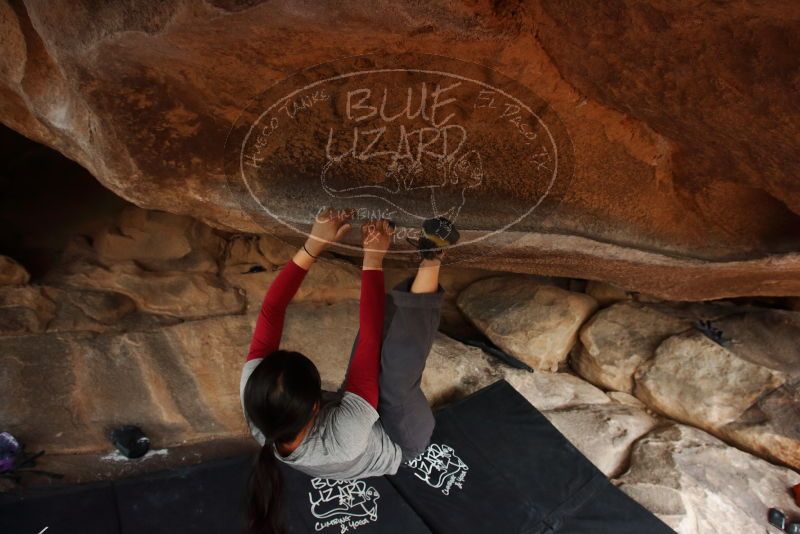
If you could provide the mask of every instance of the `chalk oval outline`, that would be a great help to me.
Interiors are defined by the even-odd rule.
[[[404,68],[385,68],[356,71],[340,74],[310,83],[278,99],[256,118],[244,137],[239,154],[239,172],[241,179],[252,199],[272,218],[293,231],[303,235],[309,235],[271,212],[253,192],[244,170],[244,149],[253,131],[266,115],[283,102],[297,94],[328,82],[364,75],[387,73],[399,73],[406,72],[439,75],[475,84],[493,90],[515,102],[531,114],[544,129],[548,136],[554,152],[554,167],[551,179],[545,191],[534,205],[519,217],[502,227],[472,240],[458,242],[447,249],[478,243],[494,235],[500,234],[530,215],[548,196],[557,178],[559,161],[558,156],[558,146],[547,124],[526,104],[516,97],[503,90],[484,82],[460,75],[442,71],[406,67]],[[320,67],[335,64],[336,60],[315,65],[291,75],[277,82],[263,93],[272,90],[299,74]],[[364,248],[337,242],[335,245],[362,252]],[[416,254],[416,250],[392,250],[393,254],[401,253]],[[359,55],[342,59],[372,58],[377,55]],[[497,72],[488,67],[470,62],[465,62],[471,65]],[[517,85],[522,85],[499,72],[497,74]],[[464,62],[443,56],[434,56],[452,61]]]

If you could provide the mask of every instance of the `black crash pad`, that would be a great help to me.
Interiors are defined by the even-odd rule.
[[[672,533],[671,529],[616,487],[585,457],[536,409],[506,381],[501,380],[437,412],[435,429],[429,446],[424,453],[388,479],[433,532],[440,533],[590,533],[595,534]]]
[[[84,484],[47,489],[12,492],[0,494],[0,534],[22,533],[37,534],[47,527],[43,534],[160,534],[195,533],[199,534],[240,533],[244,525],[244,490],[252,459],[249,454],[105,483]]]
[[[92,534],[96,533],[113,534],[120,534],[113,484],[109,483],[94,483],[26,491],[22,494],[12,493],[0,493],[0,534],[32,534],[62,532],[71,534],[83,533]]]
[[[501,380],[436,413],[436,427],[427,450],[392,476],[371,478],[341,483],[314,479],[298,474],[288,481],[292,494],[289,503],[294,532],[420,532],[474,534],[524,533],[663,534],[674,532],[648,511],[617,488],[557,430],[552,424],[506,381]]]
[[[114,482],[116,493],[119,518],[123,534],[134,533],[226,533],[236,534],[244,529],[244,492],[252,460],[251,456],[240,456],[234,458],[201,464],[118,481]]]
[[[505,381],[500,381],[436,412],[437,424],[429,446],[422,455],[400,469],[396,475],[347,481],[312,478],[283,465],[287,514],[289,532],[446,534],[567,533],[668,533],[673,531],[617,488],[549,423],[542,415]],[[242,456],[110,483],[81,485],[53,490],[0,495],[0,533],[38,533],[47,525],[52,533],[110,534],[151,533],[235,534],[242,531],[244,484],[253,458]]]

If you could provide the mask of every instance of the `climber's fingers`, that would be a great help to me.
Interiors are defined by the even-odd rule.
[[[352,225],[348,223],[345,223],[338,229],[335,236],[335,240],[338,241],[342,239],[352,228]]]

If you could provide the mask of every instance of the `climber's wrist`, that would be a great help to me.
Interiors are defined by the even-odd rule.
[[[378,270],[382,269],[382,265],[384,256],[383,254],[369,253],[365,253],[362,265],[362,269],[367,270],[374,269]]]
[[[328,244],[327,242],[321,239],[309,236],[305,242],[303,246],[306,252],[316,258],[327,248]]]

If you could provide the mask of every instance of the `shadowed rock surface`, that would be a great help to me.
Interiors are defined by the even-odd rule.
[[[12,285],[21,285],[25,284],[29,281],[30,277],[29,273],[21,265],[11,258],[4,256],[0,256],[0,286]]]

